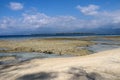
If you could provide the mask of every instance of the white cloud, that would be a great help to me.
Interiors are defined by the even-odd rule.
[[[16,25],[16,20],[13,18],[9,17],[5,17],[1,20],[0,21],[0,28],[5,29],[7,29],[8,27],[9,24],[9,28],[12,27],[15,23]]]
[[[9,4],[9,8],[13,10],[22,10],[24,6],[23,5],[23,4],[16,2],[10,2]]]
[[[11,31],[11,33],[14,32],[19,33],[17,32],[24,33],[21,31],[27,32],[31,32],[33,31],[38,32],[36,31],[43,32],[41,31],[46,32],[51,32],[49,31],[55,32],[55,31],[57,32],[62,31],[60,32],[69,31],[77,31],[75,30],[79,31],[82,30],[98,28],[103,27],[103,28],[107,27],[112,28],[120,28],[120,11],[107,12],[103,11],[104,12],[100,11],[97,11],[96,15],[95,13],[95,9],[91,9],[91,11],[94,11],[92,12],[88,11],[89,14],[85,14],[93,17],[95,17],[88,20],[83,19],[79,19],[79,18],[72,16],[49,16],[43,13],[37,12],[37,11],[34,13],[24,13],[20,16],[23,16],[18,18],[17,19],[12,17],[5,17],[2,19],[0,19],[0,30],[2,30],[1,34],[4,30],[5,34],[7,31]],[[94,12],[94,14],[92,13]]]
[[[99,11],[99,8],[101,8],[97,5],[90,4],[90,5],[82,7],[83,6],[78,5],[76,8],[79,10],[81,10],[79,11],[85,15],[91,16],[94,18],[89,21],[93,21],[94,26],[96,27],[95,24],[99,26],[107,25],[111,25],[117,27],[119,27],[117,26],[119,25],[115,26],[116,24],[120,24],[120,10],[112,11],[113,12],[103,11]]]
[[[53,28],[53,27],[57,29],[57,28],[62,29],[70,28],[70,27],[74,25],[71,25],[75,22],[76,18],[72,16],[59,16],[53,17],[45,15],[47,14],[41,13],[38,13],[34,14],[23,14],[22,17],[17,19],[8,17],[6,19],[6,17],[1,20],[0,23],[0,28],[5,29],[11,29],[9,28],[14,29],[12,28],[16,29],[14,28],[21,29],[27,29],[25,30],[29,29],[33,29],[44,28],[48,27],[46,28],[50,27],[48,28]]]
[[[79,5],[76,7],[79,11],[86,15],[96,15],[98,12],[99,6],[91,4],[92,5],[90,5],[83,7]]]

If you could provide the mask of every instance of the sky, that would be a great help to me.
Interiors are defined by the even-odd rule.
[[[46,33],[50,33],[69,32],[82,32],[91,30],[102,29],[120,29],[120,0],[0,0],[0,35],[6,35],[10,34],[14,35],[19,34],[27,34]]]

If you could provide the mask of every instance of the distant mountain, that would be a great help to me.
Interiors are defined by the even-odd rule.
[[[96,29],[92,32],[95,32],[97,34],[109,34],[120,35],[120,29],[106,29],[100,28],[102,29]]]
[[[63,29],[63,31],[59,31],[59,29],[55,30],[57,31],[50,29],[52,30],[49,29],[45,30],[47,29],[42,30],[44,29],[33,30],[31,31],[27,30],[29,31],[24,31],[20,32],[22,31],[18,32],[20,31],[13,33],[10,34],[10,33],[3,35],[2,33],[1,37],[4,36],[8,37],[9,36],[19,36],[17,37],[21,36],[19,37],[24,36],[22,37],[27,36],[74,36],[89,35],[97,35],[95,34],[100,35],[104,34],[107,35],[120,35],[120,28],[115,28],[115,29],[107,27],[103,28],[104,27],[100,28],[88,28],[84,29],[86,28],[80,29],[82,28],[78,29],[69,31],[68,29],[68,31],[64,31]]]
[[[39,34],[31,34],[34,36],[78,36],[91,35],[95,35],[95,33],[78,33],[74,32],[76,33],[51,33],[47,34],[49,33]]]
[[[53,36],[86,36],[89,35],[87,36],[92,35],[97,35],[94,33],[43,33],[45,34],[42,33],[40,34],[36,34],[22,35],[0,35],[0,37],[40,37]]]
[[[94,29],[90,28],[92,29],[77,29],[76,32],[91,33],[100,34],[105,34],[112,35],[110,34],[116,35],[120,35],[120,28],[113,29],[111,28],[92,28]]]
[[[70,29],[62,29],[64,30],[53,28],[41,28],[36,30],[32,33],[30,34],[44,34],[48,33],[46,34],[57,33],[89,33],[102,34],[112,34],[119,35],[120,33],[120,28],[116,28],[116,26],[104,26],[100,27],[96,27],[98,28],[95,27],[91,28],[93,27],[89,28],[82,27],[84,28]]]

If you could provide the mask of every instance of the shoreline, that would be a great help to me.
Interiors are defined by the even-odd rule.
[[[43,58],[48,58],[65,57],[80,56],[89,55],[103,51],[109,50],[111,49],[120,48],[120,44],[119,37],[115,37],[111,36],[107,37],[101,37],[91,36],[93,37],[77,38],[58,38],[36,39],[18,40],[8,40],[10,41],[3,40],[1,41],[0,39],[0,56],[1,64],[9,64],[24,61],[33,59],[38,58],[42,59]],[[13,60],[12,58],[8,58],[11,57],[16,58]],[[2,61],[2,60],[6,60],[7,61]],[[10,50],[8,49],[11,48]],[[78,54],[79,52],[79,56]]]
[[[83,77],[87,79],[91,78],[96,79],[96,78],[100,80],[119,80],[120,78],[119,73],[120,75],[120,63],[119,65],[120,48],[116,49],[101,52],[94,54],[83,56],[76,57],[60,58],[51,58],[39,59],[35,59],[21,63],[21,64],[12,65],[7,67],[7,68],[2,69],[2,66],[0,72],[1,72],[0,77],[1,80],[5,80],[3,79],[10,80],[22,80],[35,79],[34,76],[37,75],[39,76],[35,78],[38,79],[44,80],[44,78],[40,76],[43,75],[43,74],[47,76],[48,76],[49,72],[52,75],[58,75],[55,77],[51,79],[56,80],[70,80],[70,78],[75,78],[73,77],[75,74],[79,74],[78,75],[77,79],[81,79],[79,78]],[[47,77],[45,77],[45,79],[49,78],[50,80],[51,76]],[[10,75],[12,75],[9,79],[5,78],[8,77]],[[86,76],[89,75],[89,77]],[[12,72],[9,72],[10,71]],[[54,73],[56,74],[53,74]],[[4,74],[6,75],[3,75]]]
[[[59,48],[63,47],[65,47],[67,50],[67,46],[68,48],[69,46],[68,50],[72,48],[75,49],[78,47],[83,48],[82,50],[98,44],[105,45],[109,45],[113,46],[114,45],[119,46],[120,44],[119,45],[120,41],[120,36],[106,36],[102,37],[98,36],[88,36],[90,37],[76,38],[63,38],[65,37],[59,38],[40,38],[27,39],[27,38],[23,40],[22,39],[16,40],[17,39],[11,40],[0,40],[0,52],[4,52],[2,53],[7,52],[38,52],[51,54],[55,53],[59,54],[63,51],[60,49],[59,50],[59,52],[54,51],[54,49],[57,50]],[[53,47],[54,47],[54,46],[58,48],[52,48],[51,50],[50,47]],[[73,47],[70,48],[70,46],[71,46]],[[49,47],[47,47],[48,45]],[[46,47],[46,51],[45,49]]]
[[[4,44],[4,46],[2,45],[3,49],[5,46],[11,47],[11,46],[15,47],[13,44],[13,43],[18,46],[26,46],[26,45],[31,47],[30,45],[31,44],[33,48],[34,46],[35,48],[37,44],[41,43],[40,42],[47,46],[51,47],[51,42],[53,47],[55,45],[59,46],[56,48],[61,48],[61,44],[62,46],[74,46],[74,48],[77,44],[77,48],[81,48],[82,49],[90,47],[94,50],[98,50],[96,49],[97,47],[100,51],[96,53],[88,55],[81,56],[63,57],[59,57],[57,58],[56,56],[52,58],[37,58],[38,56],[38,54],[36,58],[29,59],[24,61],[18,62],[15,59],[15,64],[10,64],[4,65],[0,64],[0,80],[28,80],[32,79],[33,80],[37,79],[46,80],[79,80],[77,79],[87,80],[91,79],[91,78],[95,80],[99,79],[100,80],[119,80],[120,78],[119,73],[120,75],[120,48],[115,47],[116,45],[119,47],[120,47],[120,45],[118,44],[120,41],[120,37],[86,37],[88,38],[77,39],[73,38],[69,39],[63,38],[39,39],[23,40],[21,40],[25,42],[18,41],[18,43],[16,40],[12,42],[10,41],[2,41],[2,43],[0,43],[1,44]],[[13,62],[15,58],[13,57],[5,57],[7,58],[2,58],[1,61],[8,61],[13,60]],[[92,44],[88,42],[91,41],[97,41],[97,42],[91,45]],[[28,53],[29,56],[32,56],[36,54],[31,55],[31,53]],[[27,55],[23,53],[25,57]],[[82,44],[82,46],[78,46],[81,44]],[[111,46],[115,46],[113,47],[111,49]],[[102,52],[102,49],[106,49],[104,50]],[[17,53],[20,55],[21,55],[21,53]],[[32,45],[31,43],[35,42]],[[54,54],[50,54],[48,55],[52,55]],[[89,46],[85,46],[88,45],[89,43]],[[67,48],[65,47],[62,49]]]

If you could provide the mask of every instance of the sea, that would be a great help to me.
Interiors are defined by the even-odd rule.
[[[0,65],[7,65],[12,63],[13,64],[14,64],[25,61],[37,58],[41,59],[46,58],[52,58],[67,57],[73,57],[73,55],[61,55],[63,56],[56,54],[47,54],[34,52],[28,53],[24,52],[21,52],[17,53],[0,53],[0,57],[2,57],[13,56],[17,59],[13,60],[0,61]],[[0,36],[0,40],[20,40],[29,39],[33,39],[48,38],[81,38],[93,36],[120,36],[120,35],[71,35],[67,36],[63,35],[55,36],[40,36],[36,35],[38,36],[34,35],[17,35],[19,36],[15,35],[11,35],[13,36]],[[100,52],[98,51],[103,51],[112,49],[116,48],[120,48],[120,41],[116,42],[117,41],[105,40],[98,39],[94,41],[96,44],[97,42],[97,44],[87,47],[81,47],[87,49],[94,52],[95,53]],[[105,45],[108,44],[111,43],[111,45]],[[1,51],[3,48],[0,48]],[[79,48],[81,48],[80,46]]]
[[[46,38],[81,38],[93,36],[120,36],[120,35],[109,35],[105,34],[107,35],[103,34],[100,34],[96,35],[62,35],[56,36],[58,35],[53,36],[49,35],[0,35],[0,40],[14,40],[15,38],[15,40],[28,39],[33,39]]]

